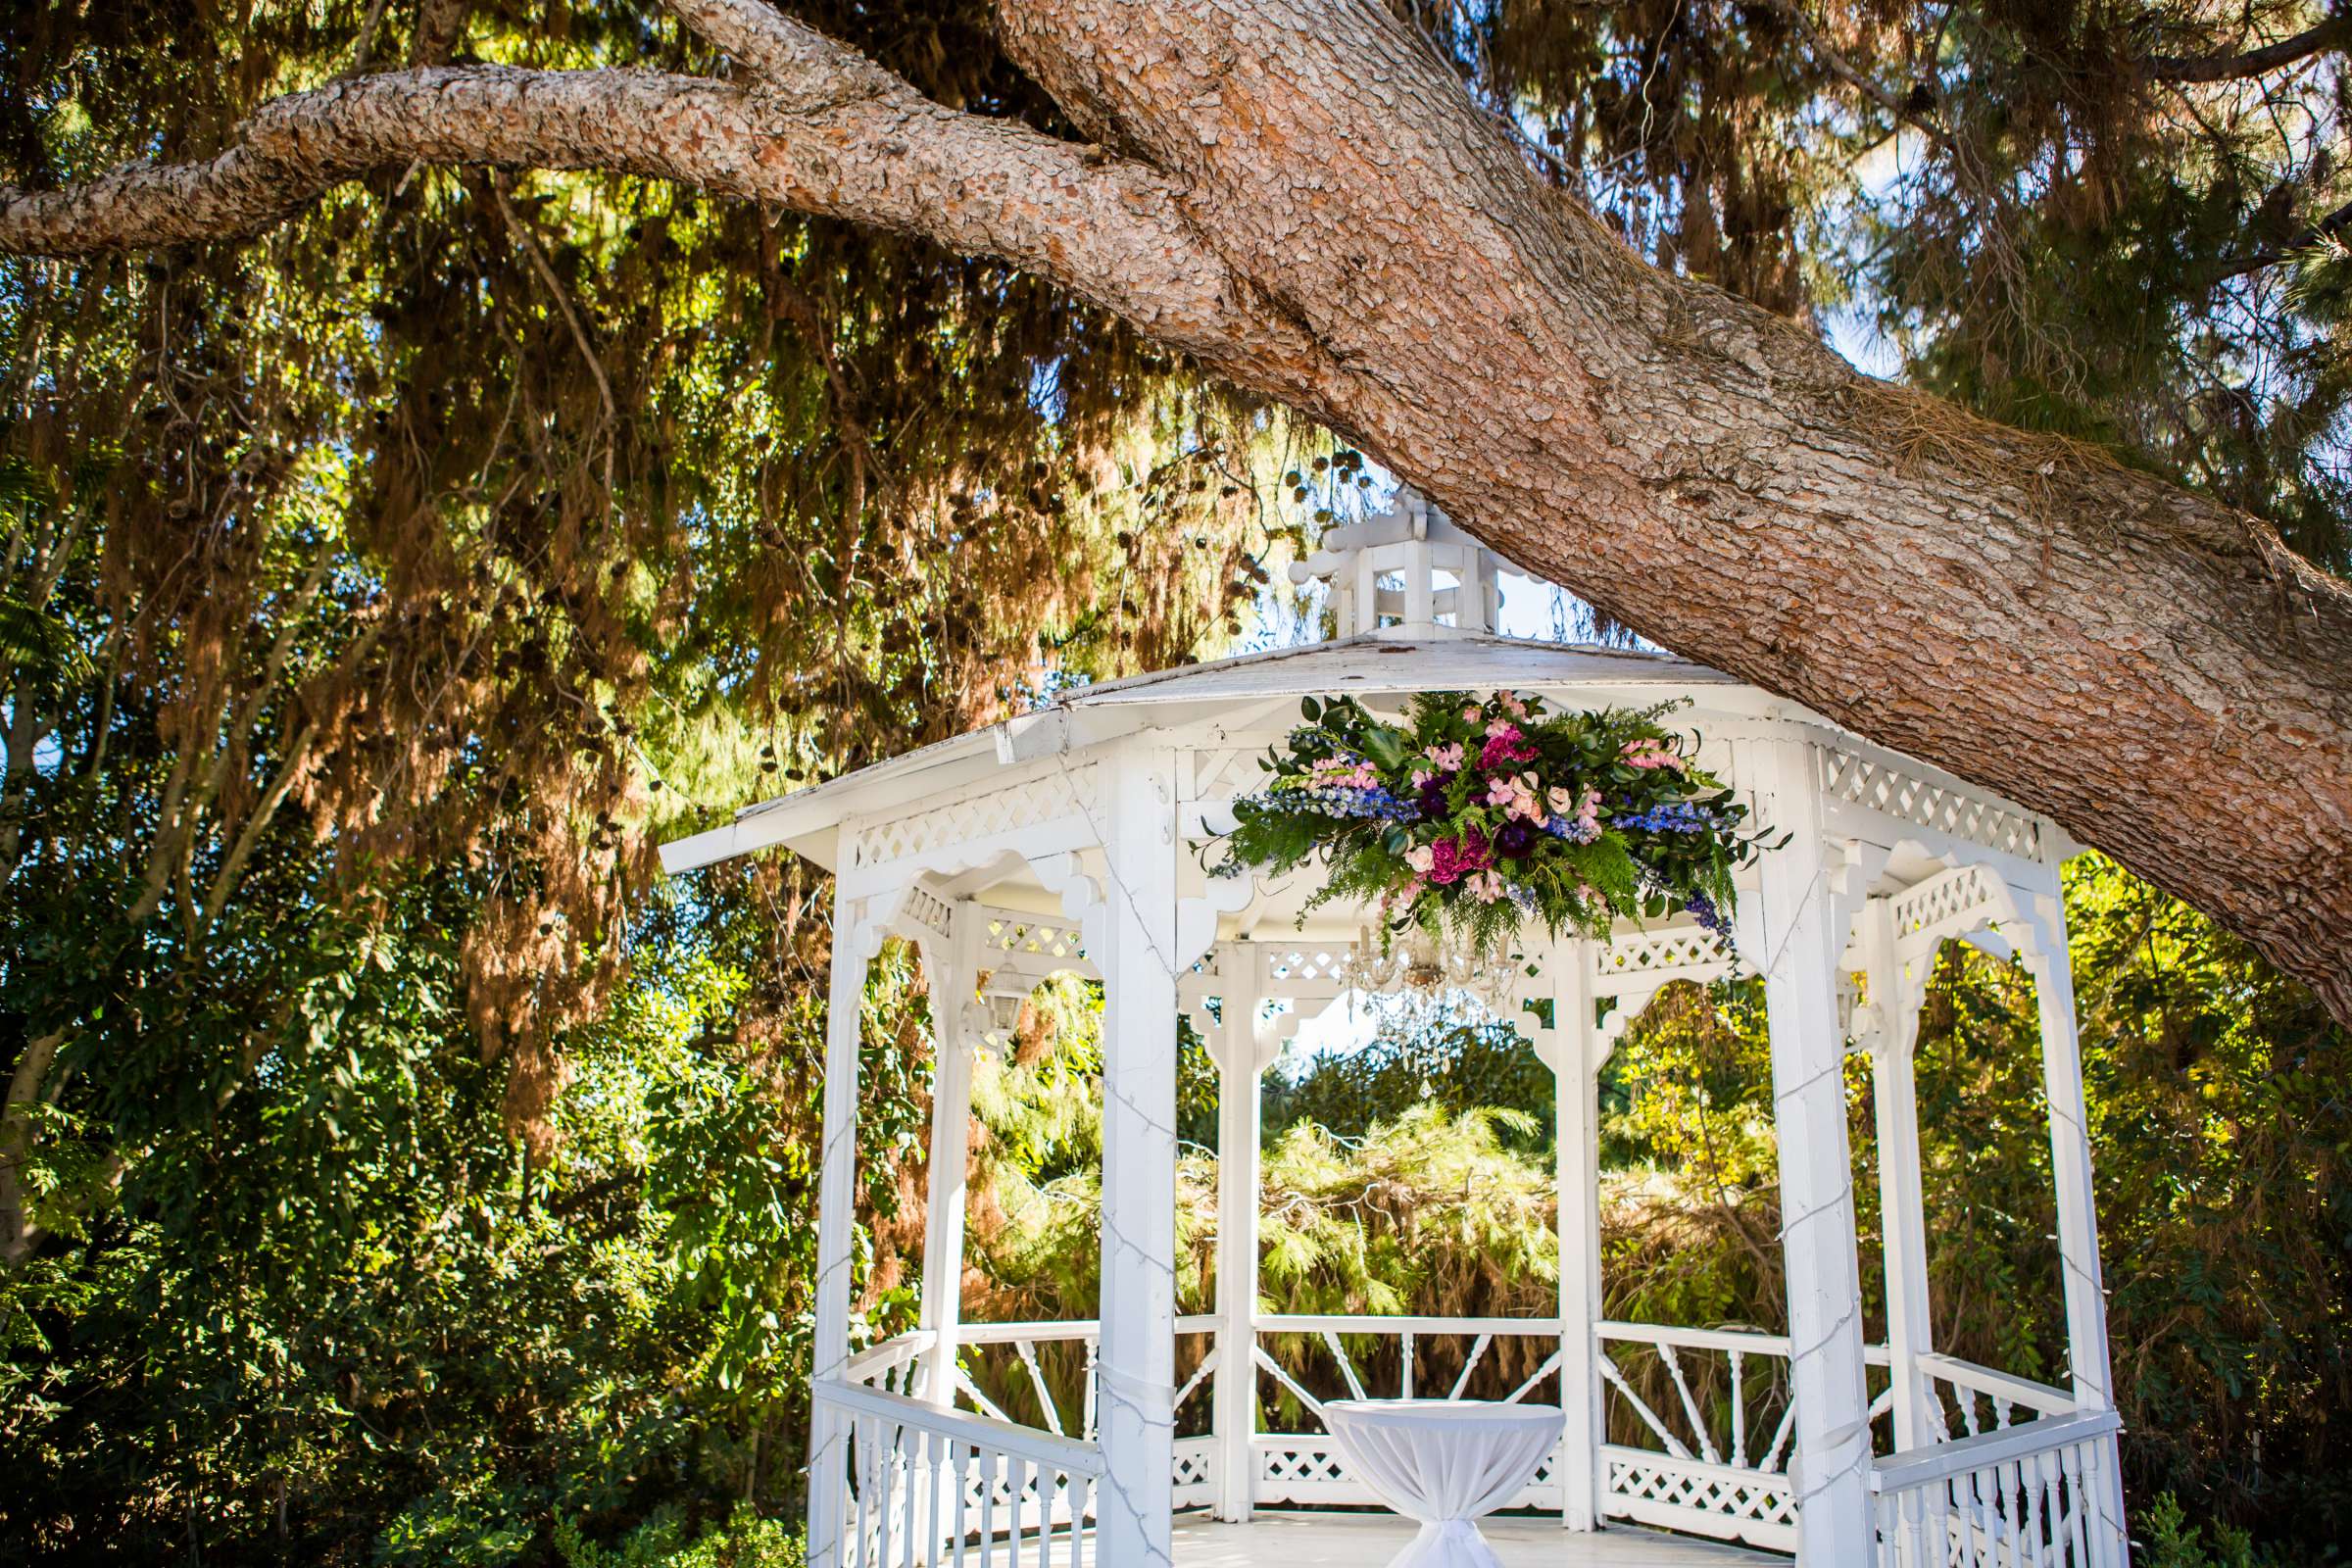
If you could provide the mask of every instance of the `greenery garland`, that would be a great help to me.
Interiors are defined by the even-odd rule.
[[[1237,822],[1211,874],[1233,877],[1251,867],[1278,874],[1319,858],[1328,871],[1308,909],[1345,898],[1378,906],[1386,934],[1419,926],[1435,939],[1451,932],[1482,956],[1503,951],[1525,917],[1540,918],[1550,932],[1605,937],[1618,916],[1657,916],[1676,904],[1729,943],[1734,872],[1764,847],[1732,791],[1690,760],[1696,742],[1658,724],[1680,702],[1640,710],[1547,714],[1541,700],[1505,691],[1483,701],[1461,691],[1418,694],[1398,725],[1373,715],[1352,698],[1302,701],[1303,723],[1259,762],[1272,779],[1261,793],[1235,802]]]

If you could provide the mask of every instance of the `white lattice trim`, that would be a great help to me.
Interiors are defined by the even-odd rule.
[[[1076,922],[992,906],[974,906],[970,916],[979,920],[979,963],[994,974],[991,990],[1015,989],[1026,991],[1028,986],[1006,987],[1007,979],[1031,980],[1069,969],[1092,976],[1097,972],[1086,954],[1082,932]]]
[[[1889,898],[1898,960],[1907,964],[1933,952],[1942,942],[1988,924],[2018,921],[2017,906],[2004,880],[1992,869],[1975,863],[1950,868]]]
[[[1608,1445],[1599,1450],[1606,1469],[1603,1509],[1608,1516],[1726,1540],[1741,1540],[1773,1550],[1793,1551],[1796,1542],[1797,1501],[1794,1483],[1788,1477]]]
[[[1064,767],[1057,763],[1029,777],[941,805],[860,822],[852,835],[847,863],[858,868],[898,860],[953,846],[991,840],[1062,817],[1092,814],[1097,808],[1099,783],[1095,763]]]
[[[1927,828],[2029,860],[2039,859],[2043,848],[2041,825],[2034,816],[1947,781],[1934,780],[1890,760],[1825,745],[1819,749],[1820,786],[1826,798],[1854,804],[1900,821]]]
[[[1616,931],[1608,943],[1593,950],[1597,996],[1608,997],[1635,991],[1652,993],[1668,982],[1681,979],[1711,980],[1731,973],[1735,963],[1734,953],[1721,938],[1695,925]]]

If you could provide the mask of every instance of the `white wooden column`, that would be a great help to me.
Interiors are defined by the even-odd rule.
[[[1169,1564],[1172,1512],[1174,1261],[1177,1055],[1175,780],[1172,754],[1133,742],[1106,762],[1102,836],[1107,861],[1100,944],[1089,943],[1104,981],[1102,1249],[1099,1432],[1107,1469],[1098,1500],[1099,1561],[1124,1568]]]
[[[2062,894],[2055,891],[2036,900],[2034,939],[2025,957],[2035,980],[2047,1102],[2072,1385],[2078,1410],[2114,1409],[2111,1361],[2071,962]],[[2099,1477],[2102,1512],[2111,1537],[2122,1539],[2124,1520],[2120,1477],[2109,1463]]]
[[[1877,1140],[1894,1438],[1898,1452],[1922,1447],[1932,1441],[1932,1406],[1917,1359],[1933,1349],[1930,1297],[1914,1065],[1920,995],[1896,961],[1892,908],[1887,898],[1869,898],[1861,917],[1869,1006],[1876,1019],[1869,1036]]]
[[[1562,1523],[1566,1529],[1589,1532],[1599,1528],[1606,1482],[1601,1460],[1603,1395],[1596,1329],[1602,1310],[1600,1262],[1597,1075],[1604,1054],[1595,1024],[1591,945],[1579,942],[1554,944],[1548,952],[1553,1011],[1548,1063],[1555,1073],[1555,1164],[1558,1200],[1563,1434],[1561,1454]]]
[[[855,1167],[862,999],[869,958],[856,905],[839,897],[835,898],[818,1196],[818,1236],[812,1350],[812,1376],[819,1382],[840,1380],[848,1362],[855,1206]],[[811,1568],[840,1568],[844,1521],[840,1515],[847,1456],[843,1430],[831,1423],[820,1405],[811,1422],[810,1475],[825,1479],[811,1483],[808,1548]]]
[[[1740,748],[1742,780],[1756,790],[1762,826],[1788,836],[1786,846],[1763,855],[1760,895],[1742,912],[1744,956],[1763,970],[1771,1041],[1795,1422],[1793,1474],[1799,1488],[1799,1562],[1809,1568],[1849,1568],[1875,1559],[1875,1529],[1868,1481],[1871,1462],[1855,1224],[1842,1066],[1844,1041],[1834,969],[1841,945],[1833,929],[1830,848],[1823,839],[1813,746],[1795,738],[1751,739]]]
[[[919,1325],[936,1336],[925,1353],[920,1386],[925,1397],[942,1408],[954,1405],[966,1212],[966,1181],[974,1045],[969,1020],[977,978],[979,920],[969,900],[954,905],[945,951],[925,947],[935,1052],[934,1101],[930,1131],[925,1238]]]
[[[1220,956],[1223,983],[1215,1053],[1219,1073],[1217,1312],[1218,1369],[1214,1375],[1214,1423],[1219,1460],[1216,1518],[1248,1523],[1253,1510],[1256,1370],[1253,1354],[1258,1267],[1262,1065],[1255,1039],[1259,956],[1251,944],[1233,944]]]

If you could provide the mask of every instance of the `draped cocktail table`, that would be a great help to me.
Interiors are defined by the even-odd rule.
[[[1324,1405],[1324,1420],[1350,1472],[1396,1511],[1422,1524],[1420,1532],[1389,1568],[1499,1568],[1499,1562],[1475,1526],[1475,1518],[1507,1504],[1528,1483],[1561,1437],[1564,1417],[1557,1406],[1478,1401],[1401,1400],[1342,1400]]]

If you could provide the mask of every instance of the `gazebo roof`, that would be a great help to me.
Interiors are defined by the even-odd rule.
[[[1642,703],[1703,687],[1741,691],[1735,677],[1669,654],[1584,644],[1550,643],[1427,624],[1416,628],[1389,627],[1323,642],[1272,650],[1067,689],[1032,711],[738,810],[729,825],[662,846],[663,867],[672,874],[780,843],[832,869],[834,829],[844,817],[960,785],[973,772],[1105,741],[1143,729],[1212,717],[1221,710],[1255,711],[1307,695],[1394,696],[1423,691],[1514,689],[1589,693],[1602,702]]]

